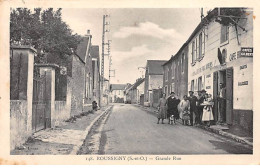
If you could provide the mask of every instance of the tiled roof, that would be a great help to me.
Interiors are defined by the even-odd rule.
[[[146,66],[148,69],[148,74],[151,75],[162,75],[163,73],[163,69],[162,65],[166,62],[168,61],[166,60],[147,60],[147,66]]]
[[[140,84],[144,82],[144,78],[140,78],[142,79],[138,79],[132,86],[131,89],[136,89]]]
[[[84,62],[85,62],[86,53],[89,41],[89,37],[83,37],[81,42],[79,44],[76,51],[76,55],[79,56],[80,59]]]
[[[111,91],[116,90],[125,90],[126,84],[111,84]]]

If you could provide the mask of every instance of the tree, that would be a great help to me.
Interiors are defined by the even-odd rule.
[[[76,51],[77,46],[81,39],[79,35],[71,33],[73,32],[66,23],[62,19],[61,7],[55,11],[51,8],[44,10],[40,8],[35,8],[33,14],[30,9],[24,8],[17,8],[15,9],[11,9],[10,22],[10,44],[30,45],[34,47],[37,51],[38,61],[43,61],[45,56],[49,54],[56,56],[62,59],[65,59]]]

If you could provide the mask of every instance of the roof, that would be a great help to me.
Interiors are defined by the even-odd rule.
[[[148,69],[148,74],[151,75],[162,75],[163,73],[163,69],[162,65],[166,62],[168,61],[166,60],[147,60],[147,66],[146,66]]]
[[[204,24],[208,22],[218,13],[218,9],[216,8],[213,9],[213,10],[209,12],[207,16],[202,19],[202,20],[195,29],[190,36],[187,41],[186,41],[175,55],[171,56],[170,60],[169,60],[164,64],[163,65],[163,66],[172,61],[172,59],[173,59],[184,49],[182,48],[186,48],[184,47],[188,45],[188,44],[199,31],[203,28]]]
[[[170,59],[161,66],[163,66],[169,63],[170,62],[182,52],[187,45],[189,43],[184,43],[182,46],[175,55],[172,55]]]
[[[136,89],[140,84],[144,82],[144,78],[140,78],[132,85],[131,89]]]
[[[111,84],[111,88],[110,86],[111,90],[111,91],[116,90],[125,90],[126,84]]]
[[[85,62],[85,59],[87,50],[89,43],[90,42],[89,37],[83,37],[81,42],[79,43],[77,47],[76,54],[81,60],[81,61]]]
[[[99,46],[97,45],[92,45],[90,49],[90,54],[92,57],[93,58],[99,58]]]

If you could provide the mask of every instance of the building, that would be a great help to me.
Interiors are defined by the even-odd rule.
[[[144,91],[145,81],[144,83],[145,79],[143,78],[142,77],[139,81],[139,82],[136,87],[137,96],[136,97],[137,101],[136,99],[136,103],[141,104],[141,99],[145,97],[143,97],[144,95]],[[143,103],[143,100],[142,101]]]
[[[166,93],[166,96],[169,96],[171,92],[175,92],[176,96],[182,100],[183,96],[188,94],[188,48],[186,42],[179,50],[176,54],[171,57],[167,62],[163,64],[164,77],[163,80],[163,92]]]
[[[110,87],[110,92],[111,102],[114,103],[124,103],[124,99],[125,95],[124,91],[125,91],[126,84],[111,84]]]
[[[225,123],[231,126],[234,125],[239,126],[251,132],[253,127],[253,46],[253,14],[252,9],[230,8],[216,8],[209,12],[207,16],[203,18],[201,22],[190,36],[187,42],[189,50],[188,59],[188,68],[189,72],[188,79],[188,89],[196,92],[200,90],[204,89],[209,93],[213,95],[215,105],[214,106],[214,120],[217,122],[222,120]],[[220,115],[219,103],[218,103],[217,99],[220,89],[220,83],[224,84],[226,89],[225,100],[225,110],[223,116]],[[241,15],[228,14],[228,13],[232,12]]]
[[[158,89],[163,87],[163,69],[162,65],[166,62],[168,62],[165,60],[147,60],[145,76],[145,80],[144,95],[144,102],[145,106],[150,106],[150,105],[153,101],[152,94],[152,90],[154,89]]]
[[[102,94],[104,95],[101,96],[102,102],[101,104],[105,106],[106,105],[108,105],[109,101],[109,97],[110,89],[109,80],[105,78],[104,77],[103,88],[103,93]]]
[[[99,71],[100,63],[99,50],[99,46],[97,45],[92,45],[90,48],[90,54],[92,58],[93,81],[93,100],[95,100],[98,104],[100,107],[100,100],[101,102],[100,97],[100,69]]]
[[[138,103],[139,105],[140,101],[140,97],[142,93],[143,95],[144,91],[144,78],[140,78],[138,79],[137,79],[135,83],[128,88],[126,93],[127,97],[127,100],[131,100],[129,102],[132,104],[136,104]],[[137,89],[138,86],[140,86],[139,88],[140,90]]]
[[[124,95],[125,93],[124,100],[124,101],[127,105],[127,103],[131,104],[131,100],[132,94],[131,96],[132,92],[130,90],[132,86],[130,83],[127,83],[126,87],[125,88]]]

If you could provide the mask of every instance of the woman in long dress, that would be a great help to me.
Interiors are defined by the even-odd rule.
[[[184,95],[183,100],[179,103],[178,108],[179,113],[180,117],[182,120],[183,125],[188,125],[188,123],[190,119],[190,103],[188,99],[187,95]]]
[[[214,120],[213,113],[212,114],[212,109],[214,104],[212,98],[211,99],[211,94],[206,94],[205,97],[205,99],[203,103],[204,106],[203,111],[202,120],[206,125],[207,123],[208,128],[210,125],[210,121],[213,120]]]
[[[167,111],[166,107],[167,109],[166,102],[166,95],[167,94],[163,93],[162,98],[160,98],[158,106],[158,114],[157,116],[158,120],[157,124],[159,124],[160,119],[162,119],[162,125],[163,123],[164,125],[163,120],[166,119],[166,114],[167,116],[166,111]]]

